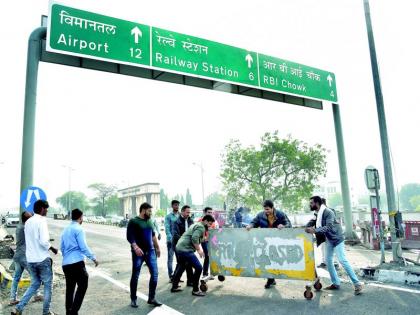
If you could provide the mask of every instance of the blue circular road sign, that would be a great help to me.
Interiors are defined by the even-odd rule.
[[[35,202],[40,199],[47,200],[47,198],[46,194],[41,188],[33,186],[31,186],[23,190],[23,191],[21,195],[20,200],[21,207],[27,211],[34,213],[33,212],[33,207]]]

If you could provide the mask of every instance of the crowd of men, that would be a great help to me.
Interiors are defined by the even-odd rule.
[[[27,212],[22,213],[21,223],[16,230],[17,247],[14,258],[15,270],[10,296],[10,304],[16,307],[12,314],[22,314],[24,308],[33,296],[38,300],[43,300],[43,314],[56,314],[50,310],[52,292],[53,264],[50,253],[57,254],[59,250],[51,245],[46,218],[49,206],[46,200],[37,200],[34,205],[34,214]],[[186,271],[188,287],[192,287],[192,296],[205,297],[205,292],[200,291],[199,285],[201,276],[211,281],[213,277],[209,274],[209,256],[208,245],[209,229],[218,229],[218,224],[213,215],[213,209],[209,207],[203,208],[203,215],[195,224],[191,218],[191,207],[185,204],[179,211],[180,202],[174,199],[171,203],[172,210],[165,218],[165,225],[167,253],[167,270],[172,293],[181,292],[182,274]],[[148,203],[142,203],[139,208],[139,214],[128,222],[126,236],[130,245],[132,261],[132,273],[130,283],[130,291],[131,307],[137,308],[137,289],[141,267],[145,262],[150,274],[148,304],[155,307],[163,304],[156,299],[156,290],[158,282],[158,267],[157,260],[161,255],[159,242],[160,233],[155,221],[152,217],[152,206]],[[83,212],[79,209],[74,209],[71,214],[72,221],[63,231],[61,237],[62,268],[66,279],[65,309],[67,315],[78,314],[88,287],[88,275],[85,265],[85,258],[92,260],[97,267],[99,262],[86,243],[85,234],[81,226],[83,222]],[[355,295],[361,294],[362,286],[345,256],[343,231],[336,218],[334,210],[327,207],[324,199],[314,195],[308,204],[315,215],[304,228],[306,232],[315,235],[318,247],[324,243],[325,251],[324,259],[332,282],[326,290],[340,290],[340,281],[333,260],[335,254],[354,285]],[[264,210],[257,214],[247,227],[248,231],[254,228],[268,228],[283,229],[292,227],[290,220],[284,212],[275,208],[271,199],[263,202]],[[31,277],[31,284],[19,301],[17,297],[17,286],[24,269],[27,269]],[[270,278],[265,285],[266,290],[277,284],[275,278]],[[43,296],[39,294],[41,283],[43,287]],[[176,265],[173,270],[173,259],[175,255]],[[203,265],[196,254],[205,261]]]

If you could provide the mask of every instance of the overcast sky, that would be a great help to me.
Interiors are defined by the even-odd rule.
[[[292,105],[144,79],[40,63],[38,86],[34,185],[42,187],[52,201],[68,189],[68,171],[61,165],[69,165],[76,170],[72,174],[72,190],[86,191],[89,183],[104,182],[122,187],[149,182],[158,182],[171,195],[182,193],[189,187],[195,203],[201,203],[201,171],[192,162],[204,163],[205,195],[220,189],[220,155],[231,138],[239,139],[245,145],[258,144],[263,132],[278,130],[282,136],[291,135],[310,144],[320,143],[328,149],[328,180],[339,180],[338,166],[331,104],[325,103],[322,111]],[[368,44],[362,0],[316,0],[238,1],[214,0],[210,2],[194,1],[75,1],[60,1],[69,6],[110,16],[155,26],[255,51],[334,72],[336,76],[342,119],[350,185],[356,194],[364,192],[363,170],[369,164],[383,168]],[[420,51],[418,36],[420,25],[418,0],[389,1],[371,0],[372,18],[381,76],[396,185],[400,186],[409,182],[420,182],[418,138],[420,134],[420,111],[418,99],[420,65],[418,58]],[[17,206],[19,201],[20,171],[27,41],[30,32],[40,25],[41,15],[48,15],[48,1],[2,1],[0,25],[1,44],[0,57],[2,79],[0,101],[0,208]]]

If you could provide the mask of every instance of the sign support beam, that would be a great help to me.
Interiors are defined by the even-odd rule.
[[[22,145],[21,176],[20,192],[33,184],[34,145],[35,133],[36,100],[37,91],[38,66],[41,59],[42,41],[46,36],[46,27],[39,27],[32,32],[29,38],[28,44],[27,67],[26,75],[25,98],[23,133]],[[20,212],[24,211],[22,207],[20,207]]]
[[[339,105],[334,103],[332,104],[334,121],[336,140],[337,149],[339,165],[341,185],[344,213],[345,232],[345,236],[346,240],[351,241],[357,240],[356,236],[353,232],[353,220],[352,215],[350,193],[348,181],[345,152],[344,147],[344,143],[341,120]]]

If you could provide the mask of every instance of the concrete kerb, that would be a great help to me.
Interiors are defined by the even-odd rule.
[[[420,268],[410,267],[408,268],[400,268],[400,270],[391,269],[393,267],[387,266],[379,266],[377,267],[369,267],[360,269],[361,275],[364,278],[386,283],[392,283],[402,285],[407,285],[411,286],[420,287]],[[401,269],[406,269],[402,271]]]

